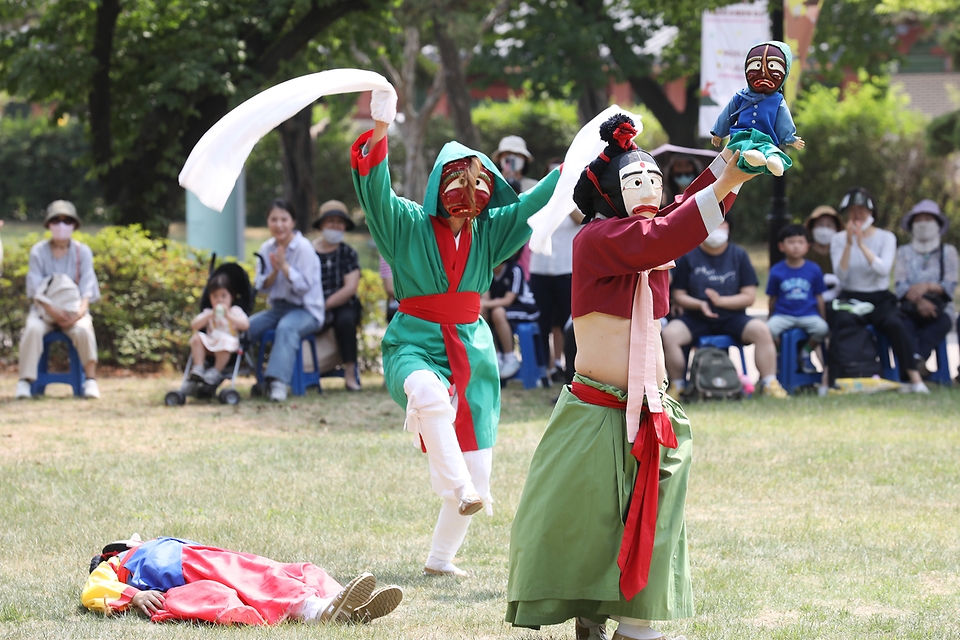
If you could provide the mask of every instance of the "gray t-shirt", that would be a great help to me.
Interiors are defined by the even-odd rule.
[[[34,245],[30,251],[28,272],[26,278],[26,293],[30,301],[34,299],[44,279],[56,273],[65,274],[77,283],[82,297],[88,298],[90,303],[98,301],[100,297],[99,285],[94,271],[92,251],[88,246],[75,240],[70,240],[70,245],[65,255],[59,259],[54,257],[49,240],[43,240]]]

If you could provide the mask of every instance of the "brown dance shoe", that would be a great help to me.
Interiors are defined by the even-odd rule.
[[[369,600],[376,585],[376,578],[371,573],[362,573],[346,585],[338,594],[327,608],[321,612],[317,619],[321,623],[328,623],[332,622],[345,623],[350,621],[355,610]]]
[[[368,623],[375,619],[382,617],[390,613],[400,604],[403,594],[402,589],[394,584],[374,590],[368,601],[353,610],[352,620],[357,623]]]
[[[484,507],[481,497],[477,494],[471,494],[461,497],[458,511],[461,516],[470,516],[480,511]]]
[[[575,619],[575,634],[576,640],[608,640],[608,636],[606,630],[605,623],[600,623],[593,626],[582,625],[579,617]]]

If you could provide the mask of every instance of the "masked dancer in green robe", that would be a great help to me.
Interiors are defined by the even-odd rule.
[[[492,333],[480,314],[480,297],[491,285],[493,268],[520,249],[532,233],[526,221],[550,199],[559,176],[559,169],[550,173],[535,187],[518,197],[489,158],[454,141],[444,145],[430,174],[423,206],[395,194],[392,189],[387,159],[387,128],[396,115],[396,94],[391,91],[373,91],[371,105],[375,128],[359,137],[351,151],[353,181],[365,218],[381,254],[391,268],[399,310],[387,329],[382,345],[386,385],[395,401],[406,410],[405,429],[416,435],[428,458],[433,489],[443,500],[424,574],[467,576],[453,561],[467,531],[472,514],[485,508],[491,513],[490,476],[500,410],[499,372]]]

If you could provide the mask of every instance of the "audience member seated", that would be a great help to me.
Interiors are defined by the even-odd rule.
[[[828,205],[822,205],[815,208],[805,222],[806,227],[812,242],[810,251],[806,258],[819,266],[823,273],[826,289],[823,294],[824,302],[828,303],[837,297],[840,291],[839,278],[835,275],[830,254],[830,244],[834,236],[844,228],[843,222],[834,208]]]
[[[275,336],[265,375],[267,392],[271,401],[280,402],[287,399],[287,386],[291,382],[297,354],[304,338],[319,331],[324,325],[325,315],[323,289],[321,284],[320,261],[314,248],[295,227],[295,218],[290,203],[282,199],[276,199],[270,205],[267,221],[272,238],[264,242],[259,248],[255,284],[255,290],[267,294],[268,309],[252,315],[248,332],[251,342],[256,343],[265,331],[275,328]]]
[[[911,243],[897,248],[895,271],[895,292],[900,302],[903,318],[921,377],[929,377],[925,362],[951,329],[954,311],[953,298],[958,278],[958,252],[954,246],[941,244],[941,237],[947,230],[949,223],[934,201],[925,199],[912,208],[903,218],[901,225],[912,237]]]
[[[326,311],[324,328],[332,327],[343,364],[346,391],[360,391],[356,376],[357,356],[357,331],[361,321],[362,309],[357,293],[361,273],[357,251],[343,242],[344,232],[353,230],[355,225],[348,215],[346,205],[339,201],[331,200],[322,204],[319,210],[319,217],[313,226],[321,231],[321,235],[312,241],[321,263],[321,275]]]
[[[676,268],[672,272],[672,303],[683,308],[683,315],[669,322],[663,330],[662,337],[667,371],[670,381],[669,394],[677,399],[686,387],[686,356],[683,348],[696,342],[704,335],[726,335],[745,344],[755,344],[755,363],[760,375],[760,393],[777,398],[786,398],[787,394],[776,379],[777,367],[776,347],[766,322],[757,318],[751,319],[745,311],[755,300],[758,280],[747,253],[742,247],[729,242],[730,224],[729,216],[701,245],[678,260]]]
[[[896,254],[896,238],[892,232],[874,227],[875,215],[878,210],[874,198],[865,188],[855,187],[844,194],[839,207],[840,214],[847,217],[846,229],[837,234],[831,241],[831,256],[834,270],[841,282],[840,300],[867,302],[874,308],[859,314],[863,320],[888,338],[901,370],[906,372],[908,384],[903,387],[905,392],[930,393],[921,378],[909,335],[902,320],[896,296],[889,289],[890,277]],[[844,320],[840,315],[848,311],[830,311],[827,316],[832,329]]]
[[[544,353],[551,357],[551,336],[552,338],[552,370],[547,372],[556,381],[564,381],[572,376],[572,372],[564,372],[562,360],[564,352],[564,328],[571,313],[572,248],[574,238],[579,230],[584,216],[575,208],[561,223],[551,237],[552,255],[548,256],[535,253],[531,255],[529,285],[540,312],[539,324],[544,347]],[[548,165],[548,171],[552,171],[561,161],[551,161]],[[572,369],[573,363],[568,361],[567,366]]]
[[[495,267],[493,271],[494,277],[489,290],[481,296],[481,314],[492,328],[496,338],[501,379],[509,379],[519,371],[520,364],[514,352],[514,330],[518,322],[536,322],[540,316],[540,312],[519,265],[512,259]]]
[[[769,317],[767,323],[772,336],[776,342],[784,331],[795,328],[803,329],[810,338],[802,347],[799,362],[804,373],[816,372],[810,360],[810,353],[815,350],[828,333],[823,295],[825,289],[823,273],[818,265],[805,258],[809,248],[806,227],[796,224],[784,227],[779,234],[779,248],[786,258],[775,264],[770,270],[766,291],[769,298]]]
[[[96,337],[88,305],[100,299],[99,285],[94,271],[92,251],[88,246],[71,238],[73,232],[82,225],[74,204],[64,200],[56,200],[48,206],[44,224],[51,234],[51,239],[40,241],[31,248],[26,283],[27,296],[32,302],[21,339],[19,353],[19,377],[15,398],[31,398],[31,382],[37,379],[39,362],[43,353],[43,339],[46,334],[56,329],[67,335],[75,347],[83,366],[86,377],[83,387],[84,398],[100,398],[100,393],[96,377],[98,356]]]

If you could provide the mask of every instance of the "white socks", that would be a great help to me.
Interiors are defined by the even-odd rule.
[[[473,516],[460,516],[459,511],[459,500],[444,498],[433,536],[430,555],[426,564],[428,568],[440,570],[442,564],[451,563],[463,542]]]

